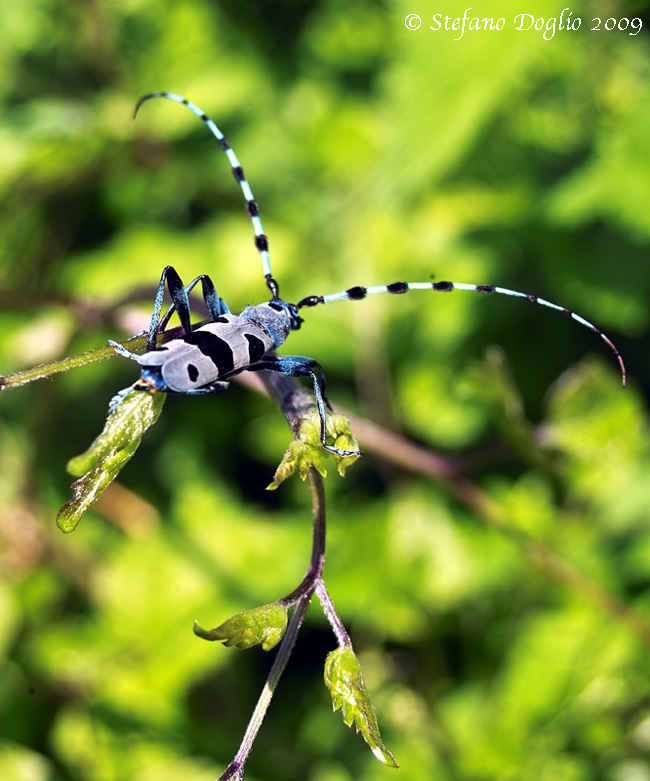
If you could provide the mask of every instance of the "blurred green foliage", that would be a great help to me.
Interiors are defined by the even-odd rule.
[[[432,33],[424,2],[172,0],[30,0],[4,8],[0,28],[0,335],[2,374],[104,344],[145,328],[160,271],[172,263],[184,279],[208,272],[234,312],[266,296],[250,224],[222,153],[200,122],[181,107],[159,101],[129,119],[138,96],[160,88],[187,95],[217,121],[242,159],[269,235],[275,274],[286,300],[400,279],[492,283],[537,294],[575,310],[605,329],[626,355],[631,382],[624,392],[608,349],[588,330],[547,310],[500,296],[415,293],[312,309],[284,351],[312,356],[325,365],[331,399],[448,456],[499,510],[499,524],[490,523],[445,485],[368,454],[344,479],[329,475],[327,588],[351,633],[386,740],[401,770],[383,768],[331,710],[321,666],[335,643],[317,610],[311,612],[246,769],[250,781],[317,781],[440,780],[649,781],[650,697],[647,624],[650,620],[650,462],[646,405],[650,374],[642,341],[648,329],[650,214],[650,58],[647,33],[590,32],[590,16],[637,16],[642,4],[597,2],[571,5],[583,28],[545,40],[536,32]],[[231,614],[270,602],[295,587],[309,563],[310,515],[306,486],[296,480],[264,492],[291,437],[281,415],[268,401],[238,386],[216,399],[171,398],[137,455],[75,533],[65,537],[55,526],[56,511],[70,495],[64,466],[99,434],[109,398],[135,378],[133,365],[117,358],[0,395],[0,778],[18,781],[150,781],[215,779],[235,752],[271,660],[259,649],[242,652],[203,642],[192,634],[192,621],[214,627]],[[479,16],[559,15],[562,3],[500,1],[474,10]],[[421,30],[406,30],[404,17],[417,12],[424,18]]]

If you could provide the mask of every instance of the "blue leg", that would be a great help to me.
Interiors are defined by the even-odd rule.
[[[156,295],[152,317],[148,332],[147,351],[155,349],[157,335],[163,332],[173,312],[178,310],[185,335],[191,332],[190,312],[188,295],[198,282],[202,282],[203,297],[209,312],[210,318],[213,322],[222,314],[230,313],[227,305],[217,294],[213,283],[209,276],[203,275],[196,277],[185,289],[179,276],[173,267],[167,266],[163,271]],[[162,318],[160,316],[166,280],[172,297],[172,303]],[[109,340],[108,344],[115,347],[117,353],[122,356],[137,360],[137,356],[116,342]]]
[[[156,392],[167,392],[143,382],[140,378],[133,384],[121,390],[110,399],[109,406],[109,414],[114,413],[121,401],[130,394],[135,391]],[[230,383],[225,381],[218,381],[204,387],[191,390],[181,395],[216,395],[226,391],[229,387]],[[118,347],[124,349],[121,344],[113,343],[117,350]],[[137,358],[134,354],[125,356]]]
[[[157,291],[147,341],[147,351],[155,350],[156,344],[156,336],[162,330],[160,317],[166,281],[174,307],[177,312],[185,335],[192,333],[189,303],[187,292],[178,274],[172,266],[166,266],[163,270]],[[169,318],[166,314],[165,325]]]
[[[128,358],[137,362],[139,357],[139,355],[128,350],[125,346],[120,343],[113,340],[108,340],[107,345],[113,347],[117,355]]]
[[[315,398],[320,420],[320,440],[323,448],[339,456],[363,455],[360,450],[344,450],[327,444],[325,406],[331,409],[324,392],[324,377],[322,368],[319,363],[312,359],[302,356],[283,356],[275,359],[265,359],[246,368],[250,371],[274,371],[289,376],[308,376],[312,378]]]
[[[208,310],[211,321],[215,321],[219,316],[229,313],[229,309],[223,299],[219,298],[211,278],[207,275],[199,275],[185,288],[185,292],[188,296],[198,282],[202,282],[202,290],[203,298]],[[156,330],[157,333],[164,331],[171,316],[176,309],[176,303],[174,300],[158,324]]]
[[[225,381],[217,381],[204,387],[186,391],[181,395],[190,395],[194,396],[201,395],[216,395],[228,390],[230,383]]]
[[[115,412],[120,402],[127,396],[136,389],[138,382],[121,390],[110,399],[109,404],[109,415]],[[137,362],[139,357],[138,355],[130,351],[121,344],[110,339],[107,344],[115,349],[116,354],[128,358]]]
[[[135,390],[136,383],[121,390],[110,399],[108,408],[109,414],[113,414],[116,410],[118,406],[125,397],[129,395]]]

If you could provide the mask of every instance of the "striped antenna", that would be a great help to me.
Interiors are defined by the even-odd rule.
[[[626,386],[626,368],[621,354],[612,341],[597,327],[576,313],[564,307],[555,304],[539,297],[491,285],[480,285],[457,283],[447,281],[435,282],[409,283],[401,281],[392,284],[370,287],[357,286],[341,292],[323,296],[311,296],[304,298],[296,304],[298,308],[315,306],[319,304],[324,304],[339,300],[360,300],[369,295],[381,293],[403,294],[410,290],[432,290],[438,292],[450,292],[454,290],[464,290],[475,291],[490,294],[500,294],[527,300],[566,314],[601,337],[617,358],[622,376],[622,385]]]
[[[272,276],[268,243],[267,237],[264,233],[259,213],[259,209],[238,159],[225,137],[214,122],[199,108],[194,104],[181,96],[170,92],[155,92],[143,96],[137,102],[134,112],[134,120],[143,103],[152,98],[163,97],[186,106],[191,112],[201,119],[217,139],[221,148],[225,153],[231,165],[234,178],[240,186],[246,201],[246,208],[253,224],[255,235],[255,245],[261,257],[264,275],[266,283],[274,298],[278,298],[279,294],[278,284]]]

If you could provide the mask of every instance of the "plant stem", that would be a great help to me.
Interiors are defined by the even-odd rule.
[[[21,386],[30,382],[46,378],[58,373],[81,367],[91,363],[103,361],[115,355],[115,349],[107,346],[84,353],[27,369],[8,375],[0,376],[0,391],[7,389]]]
[[[624,626],[650,647],[650,621],[615,595],[578,569],[559,552],[511,523],[498,504],[484,490],[449,459],[409,440],[402,436],[339,407],[338,411],[349,419],[351,427],[362,444],[364,451],[413,473],[427,476],[443,485],[456,499],[490,526],[514,540],[533,564],[553,579],[581,596],[616,622]],[[290,424],[304,401],[299,400],[301,389],[288,392],[284,402],[281,396],[279,402]],[[242,376],[241,380],[249,387],[261,390],[256,378]],[[264,381],[267,391],[278,401],[277,392],[269,388],[269,381]]]
[[[312,506],[313,528],[313,538],[311,560],[308,570],[299,586],[277,602],[287,605],[293,604],[306,594],[312,595],[319,581],[321,582],[325,556],[326,532],[326,523],[324,485],[322,478],[318,472],[313,468],[308,472],[308,477]]]
[[[233,778],[243,778],[243,766],[249,755],[254,741],[258,733],[282,674],[290,657],[299,630],[310,602],[313,590],[299,598],[289,622],[286,632],[253,713],[250,720],[240,747],[235,757],[223,774],[219,777],[218,781],[226,781]]]
[[[322,583],[321,577],[324,563],[326,528],[325,499],[323,480],[317,470],[311,469],[308,474],[312,507],[313,529],[313,537],[311,561],[307,574],[296,590],[280,601],[295,604],[288,626],[237,753],[218,781],[241,780],[243,776],[243,767],[250,753],[252,746],[261,726],[280,678],[287,664],[295,643],[297,635],[314,592]]]
[[[325,614],[331,625],[340,647],[352,648],[352,642],[343,624],[337,614],[332,601],[322,579],[318,580],[315,590]]]
[[[50,377],[58,373],[85,366],[89,364],[103,361],[116,356],[115,349],[112,345],[96,349],[20,371],[7,375],[0,375],[0,391],[21,386],[34,381]],[[145,351],[147,340],[147,334],[141,334],[120,342],[131,351],[137,353]],[[158,338],[158,343],[162,344],[180,336],[182,331],[179,327],[167,331]]]

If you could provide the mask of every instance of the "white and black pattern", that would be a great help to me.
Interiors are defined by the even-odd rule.
[[[623,385],[626,385],[626,371],[622,356],[612,341],[596,326],[581,316],[571,310],[553,303],[537,296],[516,291],[488,284],[479,285],[466,283],[455,283],[450,281],[430,282],[411,282],[400,281],[390,284],[370,287],[356,286],[337,293],[321,296],[308,296],[298,302],[297,308],[311,307],[321,304],[325,304],[340,300],[350,300],[359,301],[370,295],[382,293],[403,294],[411,290],[431,290],[437,292],[451,292],[456,290],[478,292],[489,294],[499,294],[526,300],[549,308],[567,315],[577,322],[593,331],[603,340],[614,353],[618,361],[622,376]]]
[[[184,105],[194,114],[201,119],[217,139],[221,148],[225,153],[231,165],[234,178],[240,186],[246,202],[246,210],[253,224],[255,235],[255,245],[261,258],[265,280],[274,298],[278,298],[279,292],[277,283],[272,277],[268,239],[264,232],[259,214],[259,207],[253,196],[252,192],[241,165],[234,151],[223,134],[213,120],[208,117],[201,109],[190,101],[179,95],[164,91],[160,91],[145,95],[138,100],[134,113],[134,119],[141,105],[149,99],[161,97]]]
[[[218,380],[229,377],[255,363],[267,352],[275,347],[274,341],[264,329],[247,319],[233,314],[226,314],[180,338],[171,341],[159,348],[137,357],[137,362],[144,367],[151,368],[158,367],[167,392],[184,393],[208,385]]]
[[[244,370],[277,372],[290,376],[311,378],[320,420],[321,442],[324,448],[340,456],[361,455],[359,450],[344,450],[327,444],[326,419],[326,401],[322,368],[315,360],[302,356],[277,356],[272,352],[285,342],[291,331],[299,329],[303,321],[299,310],[341,300],[360,301],[370,295],[382,293],[401,295],[413,290],[423,290],[446,293],[459,290],[503,295],[526,300],[565,314],[600,336],[617,358],[625,386],[626,371],[622,356],[611,340],[596,326],[573,311],[536,296],[488,284],[455,283],[450,281],[430,282],[397,282],[369,287],[357,286],[332,294],[307,296],[294,305],[279,298],[279,288],[271,273],[267,238],[263,231],[258,208],[238,159],[216,124],[196,106],[181,96],[167,92],[155,92],[138,100],[136,111],[149,98],[164,97],[184,105],[206,124],[227,156],[235,179],[241,187],[255,231],[255,245],[261,256],[266,284],[272,294],[272,299],[259,305],[246,307],[239,316],[231,314],[225,302],[218,295],[209,275],[200,275],[186,287],[173,267],[167,266],[163,271],[158,287],[147,340],[147,353],[136,355],[117,342],[111,342],[118,353],[135,361],[142,367],[140,380],[115,395],[109,407],[112,411],[132,390],[187,394],[217,394],[227,389],[229,378]],[[192,327],[188,294],[200,282],[202,286],[203,297],[211,322],[197,328]],[[177,312],[184,336],[157,347],[160,335],[164,332],[172,312]],[[163,316],[161,310],[166,285],[173,303]]]

